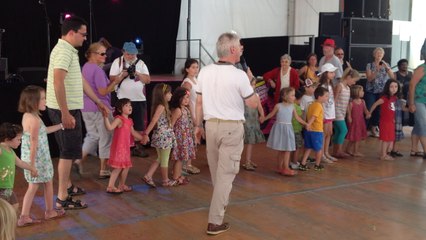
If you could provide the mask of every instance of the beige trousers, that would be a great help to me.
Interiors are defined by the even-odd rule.
[[[226,207],[228,204],[233,181],[240,168],[240,160],[244,145],[243,141],[244,137],[243,121],[224,121],[219,120],[215,121],[206,121],[206,144],[207,156],[213,187],[213,193],[210,206],[208,223],[222,224],[224,217]]]

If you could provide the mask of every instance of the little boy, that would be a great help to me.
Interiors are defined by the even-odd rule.
[[[321,170],[325,168],[320,164],[322,156],[323,138],[323,126],[324,114],[322,104],[328,101],[329,95],[328,90],[322,87],[318,87],[314,93],[315,100],[309,107],[306,114],[308,124],[306,126],[307,131],[305,132],[304,139],[305,150],[301,165],[299,166],[299,170],[304,171],[309,169],[306,163],[311,150],[314,150],[315,154],[315,163],[314,170]]]
[[[296,149],[293,154],[293,157],[290,164],[291,169],[298,169],[300,164],[299,163],[299,157],[302,152],[303,146],[303,138],[302,131],[303,127],[293,116],[292,120],[292,124],[294,132],[295,137]],[[295,96],[294,108],[298,116],[305,120],[302,116],[303,113],[300,105],[301,99],[303,95],[301,91],[297,90],[296,89]]]

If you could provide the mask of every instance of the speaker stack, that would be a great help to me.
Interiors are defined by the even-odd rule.
[[[348,43],[347,54],[349,60],[353,68],[361,71],[365,71],[367,63],[373,61],[372,53],[375,48],[380,47],[385,50],[384,60],[389,63],[391,62],[392,32],[392,21],[388,20],[389,16],[389,0],[346,0],[344,3],[344,17],[342,22],[343,28],[343,35]]]
[[[0,83],[6,82],[4,81],[6,80],[8,73],[8,63],[7,58],[0,58]]]

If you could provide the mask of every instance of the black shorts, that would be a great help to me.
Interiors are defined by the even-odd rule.
[[[133,101],[131,102],[132,108],[132,114],[128,117],[132,118],[134,125],[134,129],[139,132],[143,131],[145,127],[144,125],[144,121],[147,107],[146,105],[146,101]]]
[[[55,132],[55,136],[59,149],[60,155],[60,159],[65,159],[69,160],[82,159],[82,116],[80,110],[71,110],[70,113],[75,119],[75,129],[70,129],[60,130]],[[61,110],[52,109],[48,108],[48,115],[53,125],[58,124],[62,122],[61,114]]]

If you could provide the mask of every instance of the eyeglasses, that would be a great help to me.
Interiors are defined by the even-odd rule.
[[[344,53],[337,53],[334,55],[339,56],[344,56]]]
[[[76,32],[80,34],[84,37],[87,37],[88,35],[87,31],[86,33],[78,32],[78,31]]]
[[[100,52],[93,52],[101,56],[105,56],[108,54],[106,52],[98,53]]]

